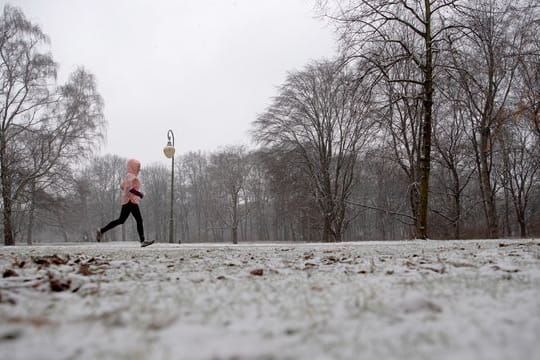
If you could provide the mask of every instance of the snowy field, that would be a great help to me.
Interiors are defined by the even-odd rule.
[[[371,242],[334,244],[216,245],[180,245],[158,244],[142,249],[135,243],[113,243],[40,246],[0,247],[0,359],[396,359],[536,359],[540,353],[540,240],[520,240]]]

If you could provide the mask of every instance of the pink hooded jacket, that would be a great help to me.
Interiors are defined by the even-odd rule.
[[[131,202],[135,204],[139,204],[139,197],[132,193],[130,193],[131,188],[140,191],[140,182],[137,176],[138,176],[140,169],[141,165],[139,161],[135,159],[130,159],[127,163],[127,173],[123,181],[121,182],[120,187],[122,191],[121,194],[121,204],[123,205]]]

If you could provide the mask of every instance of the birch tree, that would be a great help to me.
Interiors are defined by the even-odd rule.
[[[38,179],[46,177],[59,162],[73,160],[81,156],[88,155],[101,138],[103,128],[102,101],[96,89],[95,80],[86,70],[79,68],[71,76],[65,85],[58,87],[54,86],[56,75],[56,65],[46,48],[49,40],[40,28],[28,21],[20,10],[6,5],[0,18],[0,174],[3,208],[4,240],[5,245],[14,245],[12,217],[13,207],[21,207],[20,200],[21,194],[33,186]]]

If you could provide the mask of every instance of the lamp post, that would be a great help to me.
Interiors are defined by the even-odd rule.
[[[171,159],[171,199],[170,208],[169,231],[169,243],[173,243],[173,231],[174,227],[173,218],[173,211],[174,189],[174,156],[175,152],[174,143],[174,136],[173,132],[169,128],[167,135],[168,140],[167,144],[164,148],[163,151],[166,157]]]

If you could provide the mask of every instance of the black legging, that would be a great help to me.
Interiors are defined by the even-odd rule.
[[[137,231],[141,242],[144,241],[144,234],[143,221],[140,210],[138,205],[131,202],[128,202],[121,207],[120,215],[118,219],[112,221],[100,230],[102,234],[111,229],[119,225],[124,223],[130,214],[134,215],[137,225]]]

